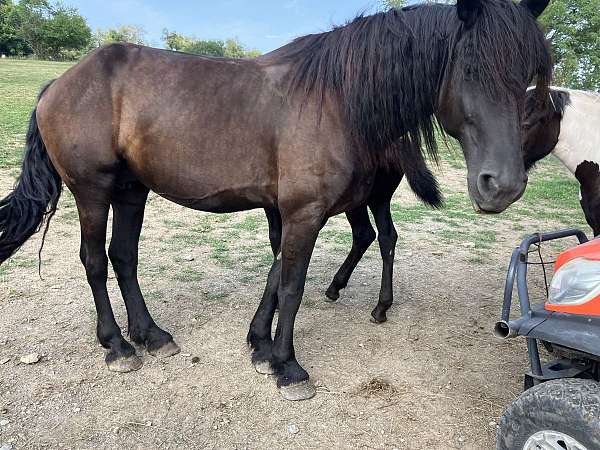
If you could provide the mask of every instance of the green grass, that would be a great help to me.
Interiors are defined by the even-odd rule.
[[[254,232],[258,231],[260,223],[260,221],[265,220],[261,218],[259,219],[258,215],[251,214],[253,215],[247,215],[244,219],[238,226],[241,230],[244,230],[250,232]]]
[[[352,235],[350,229],[344,230],[329,229],[325,228],[327,229],[322,230],[319,236],[325,242],[337,244],[343,246],[349,251],[352,245],[353,240]]]
[[[50,80],[58,77],[70,67],[73,63],[65,63],[24,60],[0,59],[0,168],[12,168],[20,165],[26,132],[30,115],[35,105],[37,96],[42,86]]]
[[[181,267],[181,265],[179,269],[176,268],[171,270],[172,275],[174,280],[180,282],[188,282],[192,283],[201,281],[203,278],[203,274],[196,269],[189,267]]]

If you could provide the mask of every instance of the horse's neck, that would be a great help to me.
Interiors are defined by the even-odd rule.
[[[558,142],[552,153],[574,174],[578,165],[587,160],[600,163],[600,95],[575,91],[570,91],[570,99],[571,103],[565,110]]]

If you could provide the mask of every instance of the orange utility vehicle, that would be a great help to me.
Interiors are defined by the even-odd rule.
[[[526,338],[530,369],[525,375],[524,392],[507,410],[500,421],[497,432],[497,450],[600,450],[600,239],[589,241],[581,230],[566,230],[557,232],[532,235],[525,239],[513,253],[508,272],[501,320],[495,324],[495,335],[504,339],[521,336]],[[554,264],[554,273],[549,287],[546,278],[545,264],[540,250],[542,243],[572,237],[579,239],[579,245],[560,254]],[[527,282],[528,266],[532,264],[542,264],[547,296],[545,304],[531,304]],[[511,308],[515,283],[520,305],[520,318],[511,320]],[[543,346],[549,356],[541,360],[539,344]],[[539,254],[539,263],[528,259],[532,253]]]

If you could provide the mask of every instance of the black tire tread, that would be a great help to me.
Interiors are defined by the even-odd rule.
[[[498,429],[497,450],[521,450],[527,439],[536,432],[549,429],[566,433],[579,441],[591,450],[600,450],[600,383],[591,380],[573,379],[562,379],[547,382],[534,387],[525,392],[516,400],[509,407],[501,419]]]

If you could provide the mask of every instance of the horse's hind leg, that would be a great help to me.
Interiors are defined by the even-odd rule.
[[[281,259],[276,259],[273,263],[267,279],[267,283],[260,303],[258,308],[251,323],[247,339],[248,344],[252,351],[252,362],[257,372],[263,374],[273,374],[274,370],[271,364],[272,358],[272,327],[275,311],[278,306],[278,297],[277,293],[279,286],[281,271]]]
[[[376,234],[371,224],[366,206],[362,206],[350,212],[346,213],[348,220],[352,228],[353,242],[352,248],[348,256],[334,277],[326,293],[327,298],[332,301],[337,301],[340,295],[339,291],[347,286],[349,280],[354,270],[366,251],[376,238]]]
[[[74,192],[79,213],[82,239],[81,243],[80,256],[86,272],[88,282],[92,291],[97,313],[97,336],[101,345],[108,350],[106,357],[106,362],[110,370],[118,372],[127,372],[139,369],[142,365],[141,359],[136,355],[134,347],[122,337],[120,328],[116,322],[110,303],[106,285],[108,260],[105,249],[107,223],[109,208],[109,193],[88,189],[85,193],[79,194]]]
[[[281,216],[279,210],[275,209],[265,209],[265,213],[268,221],[269,236],[270,243],[275,260],[276,259],[281,250],[282,228],[282,221]]]
[[[369,206],[373,214],[378,232],[378,238],[383,264],[381,286],[378,303],[372,313],[372,320],[376,323],[382,323],[387,321],[387,312],[393,304],[393,269],[395,253],[395,248],[398,236],[393,223],[390,208],[390,200],[386,198],[372,202]]]
[[[126,306],[128,317],[128,329],[131,339],[137,344],[145,347],[150,354],[159,357],[170,357],[180,352],[171,335],[157,326],[147,308],[139,284],[137,276],[139,239],[143,223],[145,206],[149,190],[139,182],[135,181],[116,188],[111,200],[113,211],[113,231],[109,251],[109,256],[117,277],[119,286]]]

